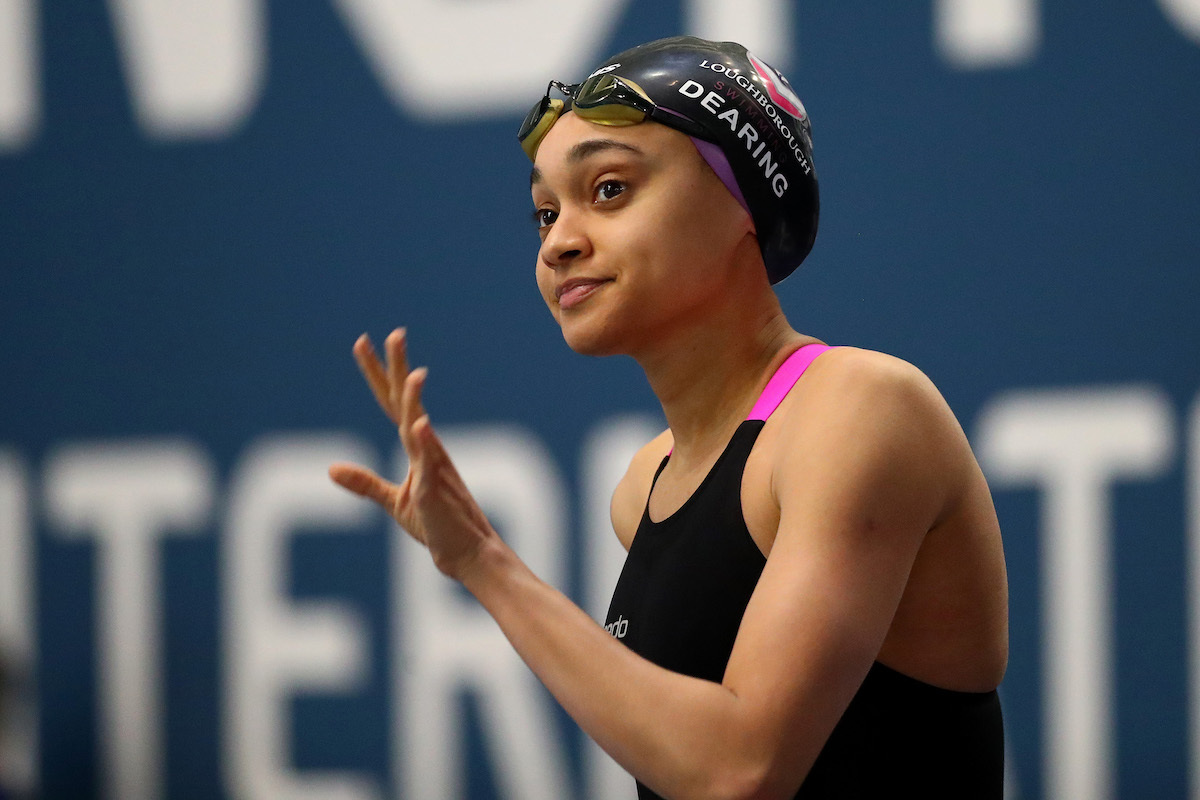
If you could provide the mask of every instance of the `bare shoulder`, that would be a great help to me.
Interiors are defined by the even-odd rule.
[[[851,347],[838,347],[819,356],[783,403],[774,434],[774,462],[793,480],[809,483],[817,473],[835,479],[839,472],[846,477],[857,472],[861,481],[873,473],[875,478],[914,489],[920,486],[943,502],[956,492],[957,477],[973,460],[966,438],[954,415],[932,381],[914,365],[892,355]]]
[[[614,490],[610,507],[610,513],[614,531],[624,548],[628,550],[637,528],[647,500],[655,471],[674,445],[671,432],[668,428],[639,449],[632,459],[626,472]]]
[[[904,360],[884,353],[852,347],[837,347],[823,354],[816,360],[784,404],[786,434],[807,426],[802,421],[841,420],[859,430],[864,426],[878,426],[893,430],[896,424],[941,427],[947,425],[957,429],[953,414],[933,382],[918,368]]]
[[[890,397],[893,393],[912,394],[914,399],[941,400],[936,388],[927,376],[911,363],[886,353],[853,347],[835,347],[821,355],[808,370],[814,377],[811,385],[822,394],[859,394],[886,391]]]

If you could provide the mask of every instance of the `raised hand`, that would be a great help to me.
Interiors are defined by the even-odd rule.
[[[353,350],[359,368],[383,411],[397,426],[401,442],[408,456],[408,474],[399,486],[360,465],[339,462],[329,468],[331,478],[346,489],[377,502],[415,539],[427,547],[438,569],[451,577],[459,578],[485,544],[499,539],[466,487],[436,434],[421,403],[421,393],[427,374],[425,367],[410,371],[407,359],[405,330],[397,328],[385,340],[386,366],[379,359],[368,336],[364,334],[356,341]]]

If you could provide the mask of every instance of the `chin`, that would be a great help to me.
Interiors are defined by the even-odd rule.
[[[569,321],[562,325],[563,338],[566,343],[573,351],[582,355],[595,356],[605,356],[621,354],[625,352],[618,340],[611,331],[605,330],[602,326],[576,325]]]

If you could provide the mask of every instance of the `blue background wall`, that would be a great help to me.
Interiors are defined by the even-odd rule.
[[[415,359],[432,367],[426,402],[439,426],[515,426],[541,445],[568,488],[564,588],[578,597],[584,577],[581,449],[587,434],[618,414],[658,412],[634,363],[576,357],[564,345],[532,284],[537,237],[528,224],[527,163],[513,139],[521,114],[550,76],[533,47],[507,54],[526,66],[525,100],[472,111],[421,112],[397,99],[336,3],[297,0],[263,5],[260,79],[236,122],[210,131],[163,133],[138,109],[111,6],[97,0],[41,3],[35,15],[37,121],[0,147],[0,437],[16,499],[0,519],[14,542],[27,524],[33,552],[8,570],[31,577],[25,625],[38,692],[36,770],[46,799],[105,795],[98,626],[100,554],[95,540],[71,535],[48,509],[53,460],[79,446],[185,441],[212,463],[215,497],[193,537],[164,540],[161,555],[162,797],[235,797],[221,753],[227,691],[223,541],[228,488],[246,449],[272,435],[349,434],[388,462],[396,446],[349,358],[354,337],[407,324]],[[1110,793],[1124,798],[1185,796],[1189,772],[1189,536],[1200,536],[1199,503],[1200,414],[1190,412],[1200,390],[1200,192],[1200,13],[1188,2],[1106,4],[1053,0],[1031,7],[1041,33],[1027,53],[998,63],[966,64],[940,44],[936,4],[848,2],[787,5],[785,36],[760,53],[782,64],[813,118],[823,225],[812,257],[778,292],[795,327],[828,340],[884,350],[916,363],[936,381],[973,439],[985,411],[1013,397],[1060,389],[1069,400],[1129,389],[1160,404],[1160,467],[1116,484],[1097,513],[1112,528],[1112,568],[1103,566],[1113,602]],[[402,796],[405,777],[397,754],[393,592],[399,580],[384,519],[370,516],[358,537],[310,535],[289,545],[286,594],[346,603],[367,625],[369,674],[354,691],[296,692],[287,759],[299,770],[352,770],[369,777],[386,796]],[[1045,496],[1036,484],[1001,483],[995,494],[1006,538],[1012,593],[1012,661],[1003,689],[1014,785],[1024,797],[1051,796],[1046,741],[1045,596]],[[689,27],[687,7],[631,0],[591,35],[578,73],[607,53]],[[466,795],[504,796],[496,764],[489,765],[487,725],[465,699]],[[563,725],[570,790],[585,795],[577,734]],[[446,37],[443,57],[484,76],[490,64]],[[551,10],[540,19],[514,13],[510,25],[556,36]]]

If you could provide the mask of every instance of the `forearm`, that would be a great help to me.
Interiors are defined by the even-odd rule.
[[[726,687],[665,670],[640,657],[618,642],[568,598],[536,577],[506,546],[486,547],[462,578],[464,584],[496,620],[516,651],[583,730],[633,775],[662,794],[673,798],[742,796],[759,771],[756,759],[758,747],[749,739],[745,705]]]

